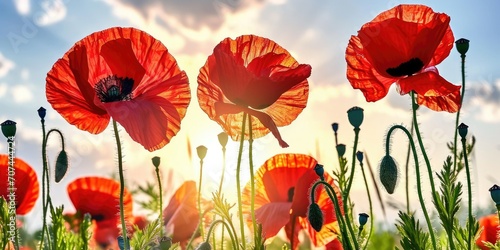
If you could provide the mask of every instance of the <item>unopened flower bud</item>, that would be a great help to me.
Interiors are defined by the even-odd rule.
[[[358,161],[361,163],[363,162],[364,156],[363,152],[359,151],[357,151],[356,156]]]
[[[336,147],[337,152],[339,157],[343,157],[346,151],[346,145],[344,144],[338,144]]]
[[[324,180],[324,169],[323,165],[319,164],[316,164],[315,168],[314,166],[314,169],[316,173],[320,178],[322,180]]]
[[[355,106],[356,107],[353,107],[347,111],[348,117],[348,119],[351,125],[356,129],[362,124],[364,118],[363,109],[359,107]]]
[[[55,167],[55,182],[58,183],[61,181],[67,172],[69,165],[68,158],[67,154],[65,150],[62,150],[57,157]]]
[[[307,217],[311,225],[314,229],[315,231],[319,232],[321,229],[323,225],[323,214],[318,204],[314,202],[312,202],[309,206]]]
[[[458,132],[461,137],[461,138],[465,138],[468,132],[468,126],[466,124],[462,123],[458,126]]]
[[[152,162],[155,167],[158,168],[160,164],[160,157],[156,156],[152,158]]]
[[[37,110],[39,117],[42,119],[40,120],[44,120],[44,119],[46,115],[46,109],[42,107],[41,107]]]
[[[337,132],[339,128],[339,124],[337,123],[332,123],[331,125],[334,132],[334,133],[338,133]]]
[[[389,155],[386,155],[382,160],[380,166],[380,170],[379,175],[381,182],[389,194],[391,194],[394,192],[396,185],[398,181],[398,175],[399,173],[397,165],[393,158]]]
[[[206,147],[202,145],[196,148],[198,156],[201,159],[199,160],[203,160],[205,157],[207,153],[207,147]]]

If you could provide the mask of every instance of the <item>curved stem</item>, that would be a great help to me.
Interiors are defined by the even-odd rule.
[[[462,83],[461,94],[460,105],[457,112],[455,124],[455,128],[459,127],[459,123],[460,113],[464,97],[465,91],[465,59],[466,55],[464,54],[462,55],[461,56],[461,73]],[[454,165],[453,172],[455,172],[457,164],[457,136],[458,132],[456,128],[455,130],[454,137],[454,145],[453,143],[454,149],[453,147],[454,153]]]
[[[405,165],[405,183],[406,201],[407,213],[410,214],[410,207],[409,188],[409,163],[411,152],[411,147],[409,143],[408,145],[406,158]],[[414,132],[414,127],[412,122],[411,125],[410,132],[411,138],[413,138]]]
[[[389,151],[390,139],[392,132],[396,129],[401,129],[407,136],[409,140],[413,154],[415,163],[416,173],[417,192],[422,210],[424,214],[427,224],[431,238],[433,249],[437,250],[437,246],[435,237],[431,222],[426,208],[422,193],[421,185],[420,172],[418,158],[415,145],[411,136],[408,130],[404,127],[400,125],[395,125],[390,128],[387,134],[386,141],[386,155],[389,155]],[[416,130],[417,135],[418,134],[418,130]]]
[[[124,211],[124,177],[123,172],[122,153],[121,140],[120,142],[119,134],[117,126],[117,122],[113,119],[113,126],[114,134],[116,141],[117,148],[118,168],[120,183],[120,195],[119,202],[120,214],[120,218],[122,230],[122,234],[124,242],[124,249],[126,250],[130,249],[129,246],[127,231],[125,220]]]
[[[237,187],[238,209],[240,225],[240,229],[242,240],[241,244],[243,249],[246,249],[245,231],[244,228],[245,225],[243,220],[242,201],[240,178],[241,160],[242,156],[243,146],[245,134],[246,120],[247,115],[245,112],[243,115],[242,126],[242,128],[240,142],[238,155],[237,162],[236,177]]]
[[[220,181],[219,186],[218,192],[218,196],[220,196],[222,191],[222,186],[224,178],[226,163],[226,147],[224,146],[222,146],[222,172]],[[221,238],[223,241],[223,243],[221,245],[221,250],[225,249],[224,248],[224,225],[222,228],[221,234]],[[234,245],[233,246],[234,248]]]
[[[40,244],[39,248],[43,250],[45,232],[47,231],[47,237],[49,237],[47,223],[46,224],[47,207],[45,194],[46,192],[46,187],[45,183],[46,177],[44,176],[48,175],[48,166],[46,152],[46,147],[47,141],[45,129],[45,124],[44,119],[41,120],[42,130],[42,162],[43,166],[42,181],[42,208],[43,212],[42,231]]]
[[[345,249],[350,250],[348,249],[353,249],[351,245],[350,237],[349,237],[346,226],[346,222],[344,219],[344,217],[341,212],[341,208],[336,194],[334,190],[327,181],[320,180],[316,182],[315,182],[312,187],[310,192],[311,202],[315,202],[315,198],[314,195],[316,187],[320,184],[324,186],[327,193],[329,197],[333,202],[335,208],[335,212],[337,220],[341,220],[339,224],[341,228],[340,229],[343,240],[342,244]],[[355,239],[354,237],[353,240]]]
[[[372,202],[368,184],[363,165],[362,161],[361,163],[360,161],[360,165],[365,185],[369,203],[370,217],[370,230],[368,236],[366,240],[366,243],[363,249],[366,249],[367,247],[373,231],[373,215]],[[361,230],[358,232],[361,233]]]
[[[253,144],[252,123],[252,116],[248,114],[249,128],[249,160],[250,176],[251,198],[251,205],[250,207],[252,222],[254,234],[254,244],[256,247],[258,243],[260,247],[260,242],[257,242],[260,237],[257,234],[258,230],[257,229],[257,224],[255,214],[255,185],[254,180],[253,157],[252,153],[253,151]]]
[[[231,228],[224,220],[220,219],[213,221],[207,233],[207,236],[206,241],[208,242],[211,232],[212,234],[213,228],[214,228],[216,224],[222,223],[224,228],[224,226],[229,229],[229,228]],[[233,249],[237,249],[236,242],[233,234],[234,233],[229,230],[228,231],[228,232],[230,236],[232,242],[233,248]]]
[[[201,208],[201,193],[202,181],[203,165],[203,161],[204,160],[200,159],[200,173],[199,180],[198,193],[197,202],[199,214],[199,227],[201,238],[204,238],[203,213],[202,209]]]
[[[466,140],[467,139],[463,138],[461,140],[462,144],[464,157],[464,161],[466,172],[467,179],[468,193],[468,220],[469,220],[467,224],[468,226],[468,248],[472,250],[472,224],[473,220],[472,215],[472,192],[471,183],[470,170],[468,162],[467,151]]]

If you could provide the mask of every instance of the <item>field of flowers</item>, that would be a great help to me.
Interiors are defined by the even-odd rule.
[[[363,26],[351,37],[345,50],[346,76],[354,91],[361,91],[368,102],[375,102],[384,98],[394,83],[399,94],[411,97],[411,127],[392,125],[385,136],[385,153],[375,166],[370,165],[365,152],[357,150],[364,119],[362,104],[356,104],[345,113],[350,124],[331,123],[338,163],[330,173],[312,156],[301,153],[275,154],[258,167],[253,164],[253,142],[270,133],[282,148],[288,147],[287,138],[281,135],[279,127],[291,125],[307,106],[312,66],[297,61],[288,50],[271,39],[250,34],[220,41],[199,71],[196,92],[198,103],[192,103],[188,77],[162,42],[142,30],[126,27],[113,27],[90,34],[74,44],[51,68],[46,77],[46,97],[52,109],[38,108],[42,139],[41,152],[43,175],[38,177],[30,165],[15,156],[17,123],[8,119],[0,126],[9,151],[0,155],[0,249],[201,249],[499,249],[500,186],[494,185],[490,190],[492,201],[490,211],[499,211],[482,217],[473,212],[470,155],[474,152],[476,139],[468,133],[468,126],[461,122],[460,113],[465,92],[465,62],[470,40],[455,38],[449,24],[451,17],[423,5],[404,4],[384,11]],[[123,152],[119,130],[123,130],[147,151],[153,152],[166,146],[179,131],[189,105],[198,105],[223,131],[218,136],[224,169],[226,162],[226,145],[230,139],[239,143],[236,174],[236,202],[229,202],[221,184],[228,179],[221,172],[219,189],[209,197],[202,197],[204,165],[208,147],[196,146],[196,158],[199,162],[199,181],[185,181],[168,200],[164,200],[165,179],[161,170],[162,158],[153,156],[150,167],[155,170],[155,180],[130,189],[124,178],[123,156],[134,152]],[[91,134],[101,134],[111,123],[116,142],[117,176],[102,177],[84,176],[71,182],[66,190],[77,213],[69,213],[51,199],[51,187],[66,176],[71,157],[66,150],[63,132],[45,123],[46,113],[55,111],[69,123]],[[454,138],[446,145],[449,155],[440,166],[431,166],[419,128],[418,113],[423,108],[456,114]],[[396,188],[404,188],[407,200],[400,209],[394,230],[381,229],[374,219],[373,204],[378,203],[385,212],[381,192],[393,194]],[[452,53],[459,53],[461,60],[462,86],[452,84],[440,75],[436,67]],[[391,151],[393,136],[396,130],[408,138],[408,162],[399,165]],[[23,216],[30,212],[40,198],[43,205],[42,226],[35,234],[25,230]],[[47,145],[49,137],[60,138],[60,150],[54,163],[49,163]],[[362,176],[366,197],[350,197],[355,175]],[[353,131],[353,145],[339,144],[338,135],[340,128]],[[360,213],[354,209],[356,200],[368,199],[370,210]],[[132,205],[137,195],[148,198],[138,202],[145,214],[134,214]],[[419,207],[410,208],[409,193],[418,195]],[[241,184],[241,172],[250,172],[250,182]],[[416,179],[416,191],[409,187],[408,178]],[[430,194],[423,192],[422,185],[430,186]],[[432,199],[432,207],[424,201],[424,196]],[[416,174],[409,177],[408,169],[413,167]],[[249,164],[242,164],[242,158],[249,159]]]

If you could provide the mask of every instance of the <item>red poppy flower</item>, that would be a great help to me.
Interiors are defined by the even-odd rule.
[[[325,250],[343,250],[343,248],[342,244],[338,239],[337,237],[336,239],[325,245]]]
[[[15,171],[14,180],[16,207],[16,214],[20,215],[24,215],[32,210],[39,196],[39,182],[35,171],[25,162],[19,158],[15,158],[14,163]],[[2,154],[0,156],[0,196],[4,198],[9,203],[9,195],[8,164],[8,155]]]
[[[284,227],[288,238],[295,243],[298,243],[298,234],[301,229],[306,229],[314,245],[318,246],[322,246],[336,238],[336,234],[338,225],[334,207],[322,185],[318,186],[315,190],[315,200],[323,212],[324,218],[323,226],[320,232],[316,232],[310,224],[306,217],[310,200],[310,188],[319,178],[314,169],[317,163],[315,159],[309,156],[300,154],[278,154],[268,160],[260,167],[255,176],[255,214],[257,222],[262,225],[263,237],[267,239],[274,236]],[[243,192],[243,202],[245,212],[247,219],[251,218],[250,211],[251,191],[250,184],[247,184]],[[341,201],[340,192],[329,175],[325,173],[324,175],[325,179],[331,186],[335,188],[339,201]]]
[[[351,36],[346,52],[347,70],[347,77],[353,88],[361,90],[368,102],[375,102],[386,96],[391,85],[396,82],[400,94],[403,95],[413,91],[417,94],[417,103],[436,111],[456,112],[460,106],[460,86],[453,85],[440,76],[435,66],[444,60],[449,54],[454,42],[454,36],[449,25],[450,17],[443,13],[435,13],[431,8],[421,5],[400,5],[380,14],[371,21],[362,26],[357,36]]]
[[[254,139],[264,136],[270,132],[276,137],[282,147],[288,146],[282,139],[277,127],[289,125],[301,112],[306,107],[309,89],[307,78],[311,75],[311,65],[299,64],[289,52],[271,40],[253,35],[244,35],[234,39],[226,38],[214,48],[213,54],[209,56],[198,77],[198,88],[197,93],[200,106],[210,118],[220,124],[225,131],[234,140],[239,140],[242,128],[242,121],[244,113],[258,119],[252,119],[252,135]],[[245,132],[245,138],[249,138],[248,128]]]
[[[198,224],[200,220],[197,201],[198,197],[198,193],[195,181],[186,181],[179,187],[171,198],[167,206],[163,212],[165,226],[167,234],[172,238],[172,242],[180,242],[182,246],[189,241],[192,235],[197,232]],[[207,202],[202,199],[202,208],[205,212],[208,208]]]
[[[95,134],[101,133],[107,126],[111,117],[122,125],[133,140],[139,143],[150,151],[157,150],[167,144],[170,140],[180,129],[180,123],[184,116],[191,97],[188,80],[186,73],[180,70],[175,60],[162,43],[143,31],[132,28],[116,27],[93,33],[79,41],[55,63],[52,69],[48,72],[46,82],[46,94],[48,102],[71,124],[82,130]]]
[[[485,246],[483,242],[489,242],[492,244],[496,244],[496,242],[499,238],[499,234],[500,232],[498,216],[497,214],[492,214],[480,218],[479,221],[480,230],[482,230],[481,233],[476,241],[476,244],[480,249],[484,250],[488,250],[489,248]]]

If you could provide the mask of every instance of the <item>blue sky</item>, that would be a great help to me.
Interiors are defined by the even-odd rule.
[[[310,80],[310,95],[307,109],[290,125],[279,130],[291,147],[282,150],[271,135],[255,140],[255,166],[278,153],[301,153],[314,155],[330,170],[336,167],[333,134],[330,127],[331,122],[340,122],[340,142],[347,145],[348,154],[352,153],[353,132],[347,120],[346,111],[355,105],[365,109],[365,121],[361,128],[359,149],[367,152],[372,164],[376,165],[383,155],[384,135],[392,124],[409,125],[411,116],[408,96],[399,96],[393,88],[385,99],[375,103],[367,103],[361,93],[351,88],[345,77],[346,65],[344,55],[349,37],[356,34],[360,27],[381,12],[401,3],[420,3],[451,16],[451,26],[456,39],[464,37],[471,41],[466,61],[466,91],[461,121],[469,125],[469,132],[477,138],[477,147],[472,159],[475,204],[491,205],[487,189],[500,179],[493,175],[498,167],[496,157],[500,152],[500,72],[498,64],[499,17],[495,10],[500,7],[499,1],[489,0],[474,4],[469,1],[344,1],[322,0],[311,1],[295,0],[250,0],[246,1],[230,0],[139,1],[129,0],[77,1],[48,0],[40,1],[18,0],[13,1],[0,1],[0,108],[0,120],[15,120],[18,124],[18,134],[16,142],[16,155],[31,164],[41,176],[41,129],[36,111],[41,105],[48,110],[47,127],[61,129],[66,136],[67,148],[72,163],[68,175],[61,183],[52,185],[54,202],[72,209],[65,191],[67,183],[76,178],[86,175],[108,175],[116,171],[115,148],[110,128],[99,135],[92,135],[67,124],[45,99],[45,77],[55,61],[63,55],[74,43],[90,33],[114,26],[132,26],[146,31],[164,43],[189,77],[193,97],[179,134],[163,149],[150,153],[128,138],[123,130],[126,175],[129,185],[152,179],[153,168],[147,169],[153,156],[162,156],[162,169],[174,177],[167,185],[171,193],[185,180],[198,178],[198,159],[189,160],[187,156],[187,137],[193,147],[204,145],[210,149],[205,163],[206,198],[216,186],[221,170],[221,153],[216,136],[222,129],[201,111],[196,100],[196,75],[215,45],[224,38],[248,34],[254,34],[272,39],[292,53],[300,63],[311,64],[313,71]],[[418,117],[426,146],[436,172],[448,154],[446,143],[453,139],[455,114],[433,112],[421,107]],[[442,76],[457,85],[461,82],[459,54],[454,50],[438,68]],[[233,191],[235,162],[238,144],[232,141],[228,146],[226,186]],[[357,171],[353,196],[359,210],[368,209],[361,180],[361,174]],[[398,132],[392,145],[394,157],[403,165],[406,140]],[[48,142],[52,162],[59,145],[58,139],[54,138]],[[402,181],[392,198],[385,194],[384,199],[402,200],[404,189]],[[40,203],[28,217],[34,220],[40,216]],[[0,152],[7,152],[5,143],[0,145]],[[248,180],[248,173],[244,173],[244,180]],[[429,181],[424,171],[424,181]]]

